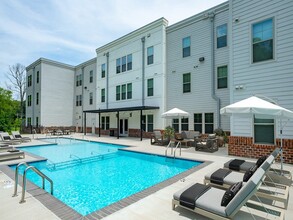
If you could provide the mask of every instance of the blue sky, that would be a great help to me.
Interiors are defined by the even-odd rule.
[[[165,16],[170,25],[182,20],[225,1],[225,0],[151,0],[144,1],[132,0],[117,1],[119,0],[0,0],[0,87],[6,88],[7,76],[9,65],[20,63],[26,66],[38,59],[42,57],[73,65],[77,65],[89,59],[95,57],[95,49],[124,35],[153,21]]]

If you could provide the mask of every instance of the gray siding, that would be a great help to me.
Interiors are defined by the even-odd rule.
[[[235,102],[253,95],[258,94],[268,97],[274,100],[281,106],[292,110],[293,108],[293,56],[293,43],[292,39],[293,33],[293,1],[287,0],[281,0],[267,1],[263,0],[257,1],[249,1],[233,0],[232,3],[231,13],[232,19],[239,18],[239,22],[233,22],[232,27],[233,35],[231,36],[233,44],[230,53],[233,58],[233,76],[231,95],[231,102]],[[251,26],[254,23],[269,18],[274,18],[274,60],[252,63],[251,58],[252,51],[251,42]],[[251,136],[254,131],[248,132],[246,125],[253,129],[250,119],[246,119],[245,126],[239,126],[244,121],[232,120],[232,134],[247,136]],[[283,133],[286,138],[293,138],[293,123],[289,122],[284,129]],[[244,89],[238,90],[234,88],[238,85],[243,85]],[[279,126],[276,122],[276,134],[278,134]]]
[[[189,129],[193,130],[194,113],[214,113],[214,128],[218,128],[217,119],[217,103],[212,97],[212,78],[211,55],[212,48],[211,47],[212,38],[211,33],[211,27],[212,23],[209,19],[205,19],[203,15],[201,18],[187,19],[186,23],[182,22],[180,23],[179,27],[173,27],[171,26],[167,32],[167,91],[166,95],[167,101],[167,110],[176,107],[188,112],[192,115],[189,119]],[[221,108],[229,103],[229,89],[217,89],[217,66],[228,65],[229,59],[229,54],[228,47],[216,49],[216,27],[222,24],[228,23],[228,10],[225,10],[216,14],[214,22],[215,56],[215,91],[217,96],[221,99],[222,103]],[[183,58],[182,55],[182,39],[189,36],[190,36],[191,42],[191,56]],[[183,73],[191,73],[191,93],[183,93]],[[221,127],[225,130],[230,130],[230,121],[229,117],[222,117],[222,122]],[[204,62],[199,62],[199,57],[204,57]]]

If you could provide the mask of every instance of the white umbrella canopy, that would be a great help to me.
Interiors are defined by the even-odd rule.
[[[289,110],[277,105],[254,96],[251,97],[243,100],[232,104],[222,108],[220,111],[221,114],[241,116],[250,116],[255,115],[259,118],[273,118],[280,119],[280,128],[281,150],[281,170],[283,170],[283,151],[282,130],[284,126],[283,124],[282,126],[282,119],[288,119],[293,118],[293,112]]]
[[[272,103],[259,98],[255,96],[251,97],[243,100],[232,104],[222,108],[220,111],[221,114],[231,115],[234,114],[244,114],[249,115],[254,114],[258,116],[259,117],[264,116],[262,117],[266,118],[270,116],[273,118],[279,118],[283,119],[287,118],[293,118],[293,112],[280,106],[276,105]]]
[[[189,113],[177,108],[174,108],[162,114],[162,117],[165,118],[179,118],[179,134],[181,131],[181,118],[184,117],[189,117],[190,115]]]
[[[174,108],[162,114],[162,117],[165,118],[172,118],[185,117],[189,117],[190,115],[189,113],[177,108]]]

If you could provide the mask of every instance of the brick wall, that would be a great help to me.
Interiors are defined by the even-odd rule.
[[[248,137],[231,136],[229,137],[228,154],[230,155],[243,157],[258,158],[263,155],[266,155],[271,153],[276,147],[280,147],[280,143],[281,143],[280,139],[276,139],[276,145],[256,144],[253,143],[253,139],[252,137]],[[288,163],[293,164],[293,139],[283,139],[283,155],[285,163]]]

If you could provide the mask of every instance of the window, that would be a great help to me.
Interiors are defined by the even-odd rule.
[[[37,71],[36,83],[39,83],[39,71]]]
[[[104,88],[102,89],[101,90],[101,102],[105,102],[105,88]]]
[[[175,132],[179,132],[179,119],[175,118],[177,119],[173,119],[172,122],[172,127],[174,128]]]
[[[77,95],[76,98],[76,106],[82,106],[82,95]]]
[[[89,105],[92,105],[93,103],[93,93],[91,93],[93,92],[89,93]]]
[[[252,25],[253,42],[252,46],[253,54],[253,62],[258,62],[273,59],[273,20],[272,18]]]
[[[228,88],[228,82],[227,71],[228,73],[227,69],[227,66],[222,66],[217,68],[217,88],[220,89],[224,88]]]
[[[122,57],[122,72],[125,72],[126,70],[126,56]]]
[[[106,74],[106,65],[104,62],[101,66],[101,78],[105,78]]]
[[[102,116],[101,119],[101,129],[104,130],[109,130],[110,126],[110,117],[108,116]]]
[[[186,73],[184,74],[183,75],[183,93],[186,93],[191,92],[191,77],[190,73]]]
[[[117,86],[116,87],[116,99],[117,101],[120,100],[121,92],[121,90],[120,92],[121,86],[119,85]]]
[[[92,83],[93,81],[93,70],[91,70],[90,73],[89,79],[89,83]]]
[[[226,47],[227,45],[227,24],[223,24],[223,25],[217,27],[217,48],[219,48]]]
[[[117,74],[121,72],[121,58],[117,58],[119,59],[116,59],[116,72]]]
[[[129,84],[125,84],[116,86],[116,101],[130,99],[132,99],[132,83],[127,83]]]
[[[214,124],[213,126],[214,121],[214,118],[213,113],[205,113],[205,133],[208,134],[212,134],[214,130]]]
[[[27,86],[29,87],[32,86],[32,75],[29,75],[28,78],[28,82]]]
[[[184,131],[188,131],[189,129],[189,122],[188,118],[182,118],[181,121],[181,130]]]
[[[147,132],[153,132],[153,128],[154,120],[153,122],[154,118],[153,120],[153,115],[147,115]]]
[[[81,75],[77,75],[76,78],[76,87],[83,85],[82,84],[82,75],[80,74]]]
[[[149,47],[147,49],[147,65],[153,64],[154,60],[154,50],[153,46]]]
[[[132,70],[132,54],[128,54],[130,55],[127,55],[127,70]]]
[[[142,123],[142,130],[145,131],[146,131],[146,115],[142,115],[142,119],[141,117]]]
[[[31,106],[32,104],[32,96],[30,95],[28,95],[27,102],[27,106]]]
[[[38,128],[39,124],[39,117],[36,117],[36,125]]]
[[[154,95],[154,91],[153,78],[152,79],[148,79],[147,82],[147,96],[153,96]]]
[[[123,84],[122,87],[122,92],[121,95],[122,93],[121,98],[123,100],[127,99],[126,98],[126,84]]]
[[[39,103],[39,93],[36,93],[36,105],[40,104]]]
[[[200,131],[198,132],[202,133],[202,113],[195,113],[194,116],[194,130],[196,131]]]
[[[31,126],[31,117],[28,117],[27,120],[27,126]]]
[[[132,99],[132,83],[128,83],[127,86],[127,99]]]
[[[183,58],[186,57],[190,56],[190,37],[185,37],[187,38],[183,38],[182,42],[183,54]]]
[[[274,144],[274,119],[262,119],[254,118],[254,139],[255,143],[265,143]]]

